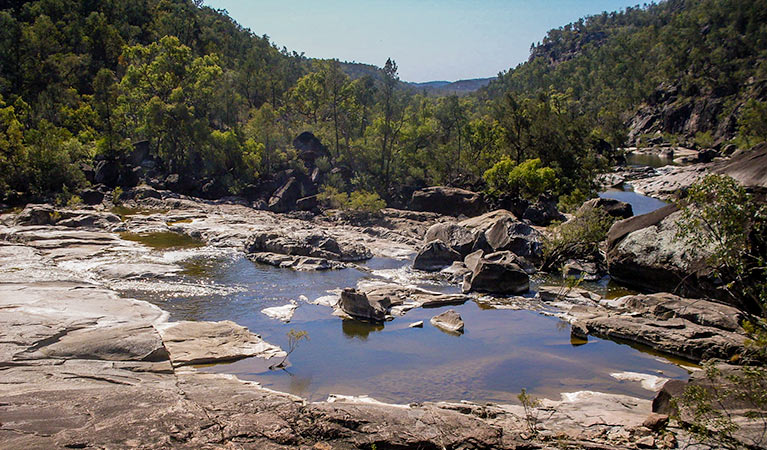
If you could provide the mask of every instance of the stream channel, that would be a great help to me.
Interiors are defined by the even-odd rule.
[[[365,395],[393,404],[435,400],[513,403],[522,388],[536,396],[558,399],[561,393],[588,390],[651,398],[655,393],[625,373],[639,373],[651,377],[686,379],[691,366],[637,347],[591,337],[586,344],[571,343],[569,324],[545,312],[503,308],[503,299],[494,299],[492,307],[480,298],[458,306],[411,310],[404,316],[381,325],[334,317],[330,306],[312,303],[341,289],[376,280],[418,286],[447,293],[458,292],[458,286],[431,280],[410,269],[412,258],[404,260],[375,258],[365,263],[367,270],[349,269],[319,272],[301,272],[253,263],[239,252],[200,247],[182,242],[146,242],[154,247],[159,259],[177,258],[186,269],[181,276],[188,285],[199,285],[202,289],[173,293],[124,290],[127,295],[151,301],[170,313],[171,320],[230,320],[247,327],[269,342],[288,349],[288,333],[291,329],[307,331],[309,337],[290,356],[286,370],[269,370],[274,361],[250,358],[231,363],[200,367],[205,371],[234,374],[243,379],[256,381],[271,389],[292,393],[313,401],[325,400],[330,394]],[[465,323],[465,333],[459,336],[447,334],[430,325],[429,318],[451,308],[459,312]],[[662,202],[630,192],[612,191],[601,194],[633,203],[638,214],[662,206]],[[261,309],[284,305],[294,300],[299,304],[289,324],[267,317]],[[611,299],[631,292],[611,284],[608,278],[583,286]],[[424,328],[409,328],[410,323],[423,320]],[[536,282],[551,284],[553,276]],[[530,297],[534,295],[536,283],[532,283]]]

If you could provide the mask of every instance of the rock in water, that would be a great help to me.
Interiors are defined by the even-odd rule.
[[[380,322],[385,321],[386,308],[379,302],[369,300],[366,294],[355,289],[351,288],[347,288],[342,291],[338,305],[343,312],[355,318]]]
[[[462,214],[470,217],[480,215],[486,210],[486,206],[480,195],[474,192],[456,188],[440,186],[434,186],[420,190],[414,192],[410,202],[410,209],[417,211],[434,212],[447,215],[458,216]]]
[[[510,251],[516,255],[526,259],[533,264],[537,263],[541,259],[542,253],[542,246],[539,233],[530,226],[524,223],[513,219],[509,217],[502,217],[494,222],[485,232],[485,237],[490,247],[495,251]]]
[[[418,270],[431,271],[439,270],[450,265],[455,261],[460,261],[462,257],[459,253],[452,249],[442,241],[438,240],[434,240],[425,245],[419,252],[415,258],[413,264],[413,268]]]
[[[446,332],[456,334],[462,334],[464,330],[464,323],[460,315],[454,310],[451,309],[443,313],[433,317],[430,321],[432,325]]]
[[[294,313],[298,306],[295,301],[291,300],[291,302],[283,306],[266,308],[262,309],[261,312],[270,318],[277,319],[286,323],[290,321]]]
[[[630,204],[615,199],[603,198],[594,198],[583,203],[579,209],[579,213],[584,211],[589,208],[599,208],[603,210],[608,214],[613,217],[625,219],[633,216],[633,209]]]

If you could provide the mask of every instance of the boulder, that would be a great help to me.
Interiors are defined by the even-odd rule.
[[[312,257],[338,261],[360,261],[369,259],[373,256],[369,250],[360,244],[354,243],[339,243],[335,238],[320,231],[301,230],[299,231],[287,231],[283,232],[271,231],[256,232],[248,238],[245,244],[245,253],[273,253],[283,255]]]
[[[435,240],[426,244],[418,253],[413,262],[413,268],[418,270],[431,271],[439,270],[450,265],[455,261],[461,261],[461,255],[443,242],[439,240]]]
[[[597,281],[603,277],[605,273],[603,265],[597,262],[570,259],[565,262],[562,272],[563,277],[572,277],[584,280],[585,281]]]
[[[608,214],[613,217],[624,219],[633,216],[633,210],[630,204],[615,199],[605,198],[595,198],[587,201],[580,207],[578,212],[582,212],[589,208],[599,208],[603,210]]]
[[[519,263],[518,257],[510,252],[505,251],[493,253],[482,257],[472,264],[473,268],[472,273],[465,276],[462,288],[464,292],[476,291],[497,294],[519,294],[529,291],[529,276]]]
[[[522,218],[537,226],[547,226],[556,221],[563,221],[566,219],[564,215],[559,212],[555,201],[547,199],[542,199],[528,206],[523,213]]]
[[[430,323],[434,326],[449,333],[456,334],[462,334],[464,330],[464,323],[460,315],[454,310],[451,309],[447,311],[431,318]]]
[[[113,160],[102,160],[97,163],[95,168],[94,181],[98,184],[103,184],[113,188],[118,185],[118,179],[120,175],[120,166],[118,162]]]
[[[54,216],[55,210],[52,205],[42,204],[29,204],[16,216],[15,223],[18,225],[49,225],[55,223]]]
[[[92,189],[85,189],[79,194],[84,204],[89,205],[94,205],[102,203],[104,198],[104,194],[98,190]]]
[[[430,212],[454,216],[464,215],[470,217],[479,215],[485,212],[487,208],[480,194],[462,189],[442,186],[436,186],[414,191],[409,206],[411,210]]]
[[[676,222],[681,219],[681,211],[677,211],[673,204],[651,213],[626,219],[615,223],[608,233],[606,258],[611,278],[621,284],[641,291],[654,292],[670,292],[684,297],[715,298],[732,303],[736,301],[721,288],[721,280],[716,277],[707,261],[712,249],[693,245],[678,236],[679,228]]]
[[[493,251],[509,251],[525,259],[533,264],[537,264],[540,260],[542,256],[542,245],[540,239],[540,233],[525,223],[508,217],[504,217],[495,221],[484,233],[485,239]]]
[[[455,223],[444,222],[433,225],[427,230],[424,241],[428,243],[437,240],[441,241],[462,256],[464,256],[471,252],[475,241],[475,234],[467,228]]]
[[[296,209],[300,211],[313,211],[318,207],[319,203],[316,195],[311,195],[313,196],[309,196],[301,198],[296,201]]]
[[[271,211],[282,213],[295,209],[297,201],[301,196],[301,186],[295,177],[291,177],[273,194],[269,201],[268,206]]]
[[[757,193],[763,196],[767,194],[767,142],[756,145],[749,150],[736,152],[730,159],[720,167],[714,170],[715,172],[725,174],[732,177],[749,190]]]
[[[370,300],[365,293],[352,288],[345,288],[341,293],[340,299],[337,306],[345,313],[355,318],[377,322],[383,322],[386,317],[386,310],[389,305],[384,306],[380,300]]]
[[[307,131],[298,135],[293,141],[293,146],[298,152],[298,156],[305,163],[307,167],[314,167],[317,159],[323,157],[330,158],[330,154],[327,148],[322,143],[313,133]]]

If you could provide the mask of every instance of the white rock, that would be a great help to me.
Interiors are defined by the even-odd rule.
[[[261,312],[271,318],[275,319],[280,320],[287,323],[291,320],[294,313],[298,306],[294,300],[292,300],[287,304],[282,306],[276,307],[272,307],[266,308],[261,310]]]

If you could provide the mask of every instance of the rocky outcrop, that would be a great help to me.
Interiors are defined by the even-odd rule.
[[[555,201],[550,199],[540,199],[527,207],[522,215],[523,219],[528,221],[532,224],[538,226],[548,226],[553,222],[566,220],[565,216],[557,209],[557,205]]]
[[[460,261],[462,257],[459,253],[440,240],[435,240],[428,243],[419,251],[414,260],[413,264],[413,268],[418,270],[431,271],[439,270],[450,265],[455,261]]]
[[[321,270],[346,267],[338,262],[361,261],[372,257],[370,251],[360,244],[352,243],[339,243],[335,238],[320,231],[298,230],[285,232],[270,231],[258,232],[251,235],[245,243],[245,249],[249,258],[257,262],[273,265],[279,267],[306,270]]]
[[[463,257],[472,251],[476,237],[474,233],[467,228],[456,223],[447,222],[443,222],[432,225],[427,231],[423,242],[428,243],[435,240],[441,241],[453,250],[458,253]]]
[[[728,359],[744,351],[746,336],[739,323],[740,314],[738,310],[729,306],[699,299],[688,299],[665,293],[660,294],[628,296],[613,301],[609,310],[587,308],[573,311],[574,316],[579,324],[585,326],[592,335],[616,340],[633,342],[651,347],[655,350],[693,361],[715,358]]]
[[[652,407],[654,414],[663,416],[672,415],[684,425],[713,426],[715,422],[702,420],[695,404],[684,402],[682,398],[688,388],[707,392],[711,399],[709,405],[716,412],[730,420],[734,426],[726,435],[745,448],[764,448],[767,444],[763,392],[753,386],[758,386],[762,377],[753,375],[755,370],[762,371],[764,368],[749,368],[721,363],[717,363],[713,372],[702,370],[693,372],[688,381],[676,380],[669,380],[653,400]],[[740,387],[734,384],[733,379],[742,380]],[[689,443],[680,441],[680,447]],[[744,388],[749,381],[755,383]],[[711,432],[717,431],[710,427]],[[734,442],[728,442],[729,446]],[[693,440],[692,444],[698,443]]]
[[[496,252],[484,256],[481,251],[467,256],[465,263],[471,273],[465,275],[462,287],[463,292],[470,292],[474,291],[505,295],[523,293],[529,291],[529,276],[520,264],[519,257],[508,251]]]
[[[585,202],[579,209],[579,212],[582,212],[589,208],[597,208],[601,209],[611,216],[616,218],[625,219],[633,216],[633,210],[631,205],[627,203],[615,199],[603,198],[595,198]]]
[[[470,217],[479,215],[485,212],[487,207],[480,195],[474,192],[456,188],[441,186],[434,186],[414,192],[410,201],[409,207],[411,210],[420,211],[433,212],[446,215],[455,216],[464,215]]]
[[[610,276],[619,283],[639,290],[653,292],[669,292],[688,297],[710,297],[731,300],[719,288],[719,282],[707,261],[711,249],[692,245],[678,236],[679,228],[676,222],[681,219],[681,214],[673,204],[651,213],[616,222],[608,233],[608,247],[606,255]]]
[[[451,309],[429,319],[430,323],[441,330],[445,331],[452,334],[462,334],[464,330],[464,322],[459,314],[454,310]]]
[[[504,217],[495,221],[484,233],[485,240],[491,249],[496,252],[501,251],[509,251],[535,265],[540,262],[542,255],[542,246],[539,233],[530,226],[524,223],[508,217]]]
[[[279,188],[272,195],[268,203],[269,209],[274,212],[284,213],[295,209],[298,199],[301,198],[301,185],[295,177],[291,177]]]
[[[212,322],[200,322],[183,321],[162,323],[156,326],[174,367],[196,364],[206,364],[240,359],[254,356],[266,359],[281,357],[287,355],[279,347],[269,344],[245,328],[230,321]]]

